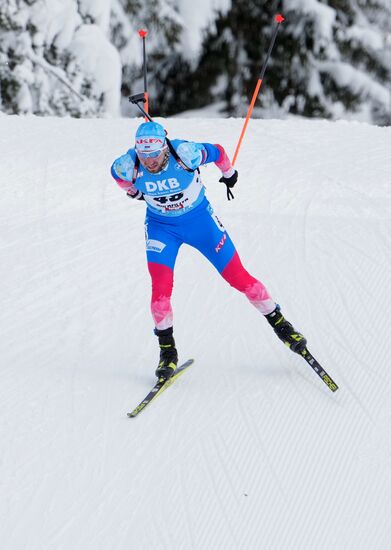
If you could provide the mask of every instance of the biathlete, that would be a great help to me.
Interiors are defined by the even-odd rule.
[[[223,147],[217,144],[189,142],[181,139],[169,140],[162,125],[155,122],[145,122],[140,125],[136,133],[135,146],[113,162],[111,169],[112,176],[130,198],[146,201],[145,233],[148,268],[152,281],[151,311],[160,348],[160,357],[156,375],[159,379],[169,379],[175,371],[178,363],[178,355],[173,335],[173,315],[171,300],[175,262],[180,246],[184,243],[191,245],[202,253],[214,266],[225,280],[233,287],[244,294],[252,305],[265,317],[280,339],[293,351],[299,353],[306,347],[306,340],[283,316],[278,305],[274,302],[264,285],[245,270],[231,239],[206,197],[200,174],[199,167],[212,162],[221,170],[222,176],[219,181],[226,185],[228,194],[237,181],[238,173],[233,167]]]

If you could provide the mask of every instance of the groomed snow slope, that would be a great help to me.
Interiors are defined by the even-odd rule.
[[[0,541],[3,550],[216,550],[388,550],[391,546],[391,370],[390,366],[391,270],[391,129],[358,124],[308,121],[251,121],[237,165],[240,176],[233,201],[227,203],[216,166],[202,169],[209,198],[230,233],[248,270],[264,282],[290,321],[307,336],[310,349],[341,387],[334,396],[303,360],[282,346],[267,324],[239,293],[230,288],[195,250],[184,246],[178,259],[173,303],[177,344],[182,359],[196,358],[193,368],[134,421],[125,417],[153,385],[158,352],[149,310],[149,278],[144,259],[144,204],[129,200],[110,178],[110,162],[130,146],[139,120],[85,120],[0,117],[1,184],[0,207],[0,333],[0,413]],[[223,143],[232,154],[242,125],[242,120],[170,120],[165,123],[172,137]]]

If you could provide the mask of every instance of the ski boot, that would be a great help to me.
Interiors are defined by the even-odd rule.
[[[265,316],[267,320],[272,327],[279,338],[294,352],[300,354],[305,349],[307,342],[304,336],[296,331],[291,324],[285,319],[280,310],[280,306],[277,304],[275,310]]]
[[[156,369],[155,374],[160,379],[168,380],[174,373],[177,367],[178,359],[178,354],[175,346],[175,342],[173,336],[173,327],[169,327],[169,328],[162,330],[155,329],[154,333],[158,336],[160,349],[160,356],[158,368]]]

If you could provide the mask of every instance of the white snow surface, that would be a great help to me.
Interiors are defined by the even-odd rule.
[[[144,203],[129,200],[110,178],[110,162],[132,145],[134,132],[141,119],[87,120],[2,116],[0,134],[2,160],[0,216],[0,358],[1,461],[0,538],[3,550],[193,549],[256,550],[389,550],[391,542],[391,382],[389,330],[391,311],[391,129],[348,122],[251,120],[238,160],[239,179],[233,201],[228,202],[215,165],[202,169],[208,196],[232,237],[247,269],[265,283],[289,320],[307,336],[310,349],[341,387],[333,395],[304,361],[281,344],[263,318],[191,247],[181,249],[177,264],[174,293],[175,335],[181,359],[196,358],[194,366],[135,420],[125,414],[140,402],[153,384],[158,351],[149,310],[150,284],[144,256]],[[223,144],[232,155],[242,126],[243,120],[164,120],[170,136]]]

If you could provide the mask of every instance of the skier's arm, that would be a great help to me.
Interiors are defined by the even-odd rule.
[[[138,190],[136,188],[132,182],[133,181],[135,164],[131,149],[127,153],[115,160],[111,167],[111,174],[119,186],[127,192],[127,196],[140,200],[143,200],[143,194]]]
[[[181,142],[176,148],[177,153],[186,166],[194,170],[195,169],[204,164],[214,162],[221,171],[222,175],[221,181],[222,181],[232,188],[237,180],[237,172],[233,167],[226,152],[222,146],[218,144],[187,142]]]
[[[235,184],[237,182],[238,174],[237,170],[234,169],[228,156],[226,152],[222,146],[216,143],[215,147],[219,150],[220,154],[219,159],[215,163],[217,167],[221,170],[222,176],[219,181],[225,183],[227,187],[232,188]]]

